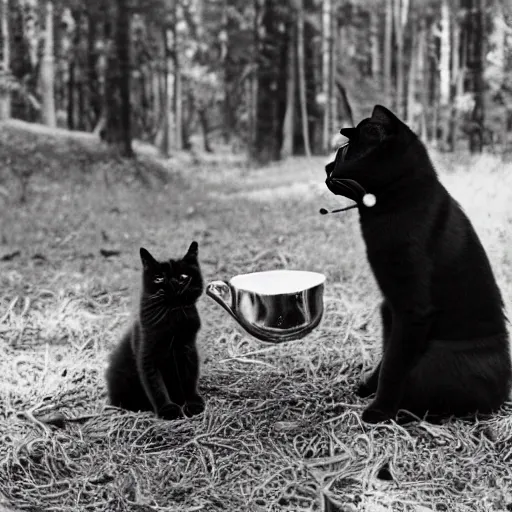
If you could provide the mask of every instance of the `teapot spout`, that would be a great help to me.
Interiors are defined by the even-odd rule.
[[[236,315],[233,309],[233,297],[234,295],[231,286],[226,282],[221,280],[217,280],[212,282],[207,285],[206,290],[206,294],[210,297],[222,307],[239,323],[239,320]]]

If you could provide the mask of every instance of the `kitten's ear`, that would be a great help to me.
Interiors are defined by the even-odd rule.
[[[371,121],[381,125],[388,131],[393,131],[402,124],[399,118],[393,114],[390,110],[385,107],[381,105],[375,105],[371,117]]]
[[[195,241],[193,241],[190,246],[187,252],[186,256],[192,256],[197,257],[198,253],[198,243]]]
[[[140,255],[141,259],[144,269],[147,269],[151,267],[154,267],[157,263],[153,256],[144,248],[142,246],[140,249]]]
[[[340,134],[344,135],[346,137],[350,140],[357,132],[357,128],[343,128],[340,130]]]

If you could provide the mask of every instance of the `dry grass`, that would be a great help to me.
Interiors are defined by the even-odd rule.
[[[378,358],[380,328],[377,312],[378,293],[366,262],[355,212],[325,218],[316,214],[320,206],[336,206],[340,202],[316,183],[323,181],[322,158],[308,162],[299,159],[267,169],[226,168],[212,159],[192,168],[174,169],[166,179],[159,170],[143,185],[137,180],[136,165],[114,160],[88,140],[72,139],[72,151],[63,147],[62,135],[30,132],[18,125],[0,128],[0,154],[14,152],[19,166],[45,165],[49,172],[33,175],[26,205],[15,203],[17,181],[3,167],[3,188],[8,192],[0,197],[0,259],[0,305],[0,503],[22,510],[61,510],[274,511],[327,510],[324,495],[342,511],[496,511],[512,509],[512,404],[490,420],[474,424],[456,420],[437,427],[429,424],[367,426],[359,418],[365,403],[353,395],[360,374]],[[106,356],[128,322],[133,294],[139,279],[138,247],[142,244],[162,256],[184,252],[193,238],[199,241],[205,279],[227,278],[239,272],[282,267],[323,271],[327,276],[324,319],[320,327],[304,340],[281,346],[264,346],[240,332],[231,319],[206,297],[199,303],[204,325],[199,338],[204,361],[201,389],[208,400],[203,416],[167,423],[147,414],[133,414],[106,407],[103,377]],[[512,304],[512,167],[490,159],[478,161],[460,157],[442,178],[467,210],[487,247],[508,306]],[[119,250],[121,254],[105,259],[100,249]],[[28,139],[36,151],[21,151]],[[67,171],[57,181],[59,165]],[[143,170],[156,168],[148,159]]]

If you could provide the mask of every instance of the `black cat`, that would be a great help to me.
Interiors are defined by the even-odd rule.
[[[383,328],[383,355],[380,363],[358,389],[359,396],[366,397],[376,392],[374,400],[363,412],[363,421],[374,423],[396,417],[397,409],[405,409],[418,416],[432,419],[492,412],[499,408],[509,396],[512,376],[510,355],[503,301],[484,248],[465,213],[440,182],[424,146],[415,134],[389,110],[377,104],[370,118],[365,119],[355,128],[342,129],[341,133],[349,139],[348,145],[338,150],[335,161],[326,166],[327,186],[331,192],[358,201],[360,222],[370,264],[384,299],[381,309]],[[376,206],[366,207],[361,200],[366,191],[376,197]]]
[[[199,372],[199,361],[196,345],[196,336],[200,328],[200,318],[195,304],[203,292],[203,281],[198,259],[198,244],[193,242],[182,260],[156,261],[145,248],[139,249],[143,266],[142,289],[138,318],[112,353],[106,376],[109,398],[112,405],[135,411],[153,410],[159,417],[170,420],[184,415],[189,416],[201,413],[204,409],[204,401],[197,391]]]

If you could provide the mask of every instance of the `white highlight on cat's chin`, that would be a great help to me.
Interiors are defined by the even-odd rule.
[[[306,271],[288,270],[273,270],[268,271],[244,274],[233,277],[230,281],[231,285],[236,288],[264,295],[275,295],[297,293],[321,284],[325,282],[325,276],[320,273]]]

